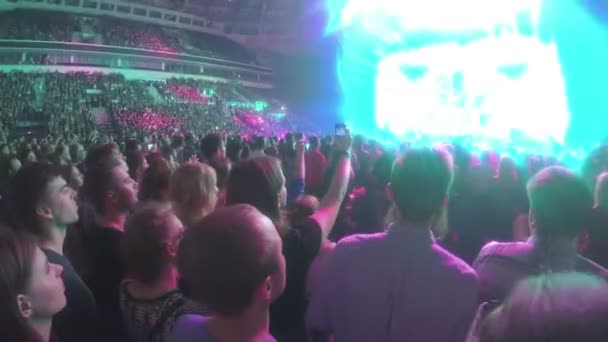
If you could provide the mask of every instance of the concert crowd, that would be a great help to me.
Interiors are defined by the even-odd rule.
[[[112,74],[0,73],[0,195],[0,336],[7,341],[168,341],[330,341],[531,342],[535,341],[608,341],[608,251],[608,146],[602,145],[590,152],[579,171],[566,167],[559,159],[544,155],[501,155],[491,150],[476,152],[451,141],[432,146],[388,145],[345,130],[321,136],[296,132],[278,133],[270,127],[254,131],[239,124],[228,106],[235,86],[191,81],[143,82]]]

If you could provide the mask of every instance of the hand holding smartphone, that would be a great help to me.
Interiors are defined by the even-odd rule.
[[[337,123],[336,126],[334,143],[334,147],[335,151],[350,152],[351,144],[352,144],[352,139],[349,131],[347,127],[344,123]]]
[[[345,136],[347,131],[347,127],[346,124],[342,123],[337,123],[335,126],[335,135],[338,136]]]

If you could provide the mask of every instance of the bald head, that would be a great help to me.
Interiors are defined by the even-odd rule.
[[[179,248],[178,257],[178,266],[185,285],[189,288],[194,299],[209,306],[212,311],[225,316],[238,316],[254,302],[261,286],[269,287],[278,297],[284,286],[284,263],[281,250],[281,241],[272,221],[250,205],[241,204],[218,209],[187,230]]]

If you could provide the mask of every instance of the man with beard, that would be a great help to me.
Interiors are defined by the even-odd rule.
[[[116,340],[122,337],[122,323],[119,305],[119,287],[124,275],[119,251],[125,222],[129,212],[137,202],[137,184],[129,175],[127,166],[119,155],[108,158],[103,158],[86,172],[83,190],[87,199],[94,210],[94,222],[84,242],[88,261],[91,268],[86,280],[98,304],[98,310],[101,329],[100,334],[102,338]]]

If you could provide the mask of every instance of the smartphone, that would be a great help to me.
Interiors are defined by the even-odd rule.
[[[339,123],[335,125],[335,135],[338,136],[345,136],[347,127],[346,124],[342,123]]]
[[[148,144],[147,148],[148,150],[152,150],[154,148],[154,144]]]

